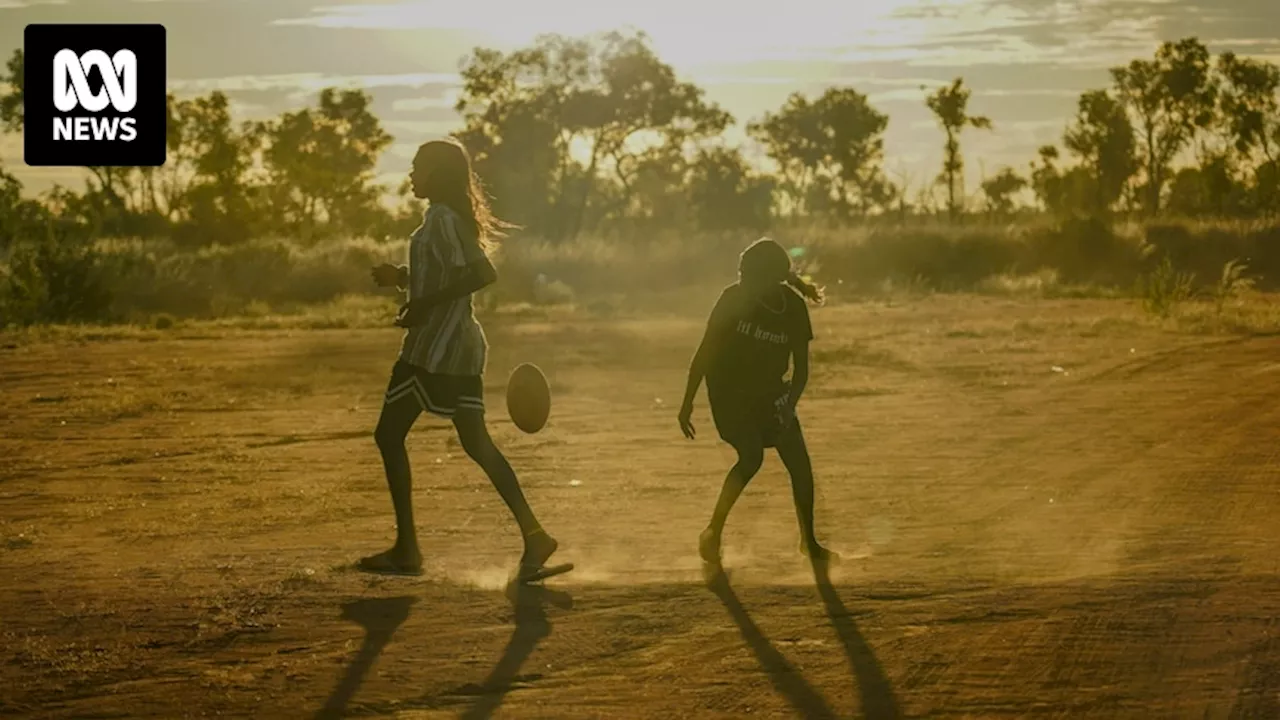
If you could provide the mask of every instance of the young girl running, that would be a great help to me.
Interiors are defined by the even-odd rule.
[[[700,535],[699,550],[704,562],[719,567],[722,532],[729,512],[749,482],[761,468],[765,448],[775,448],[790,475],[801,535],[801,551],[818,561],[830,561],[834,555],[820,544],[814,533],[814,482],[810,459],[795,409],[808,381],[809,347],[813,334],[805,298],[820,304],[823,291],[794,274],[788,253],[774,241],[761,238],[740,255],[739,281],[724,290],[712,311],[703,338],[691,362],[687,386],[678,421],[687,439],[696,437],[691,419],[694,399],[704,378],[715,426],[721,438],[737,451],[737,461],[728,473],[708,527]],[[789,382],[783,379],[790,363],[793,371]]]
[[[408,300],[396,317],[396,325],[406,328],[398,360],[394,365],[375,435],[383,460],[397,520],[397,539],[392,549],[358,561],[359,568],[374,573],[421,575],[422,561],[413,518],[410,465],[405,446],[406,434],[423,411],[452,420],[465,453],[482,468],[515,517],[525,539],[518,579],[536,578],[558,545],[541,527],[524,496],[515,473],[490,436],[485,423],[482,376],[486,365],[487,341],[473,310],[472,294],[497,281],[496,272],[487,255],[488,241],[510,226],[492,216],[464,147],[453,139],[428,142],[420,147],[413,160],[410,178],[415,197],[430,201],[423,223],[411,236],[408,267],[383,264],[373,269],[374,280],[381,286],[408,289]]]

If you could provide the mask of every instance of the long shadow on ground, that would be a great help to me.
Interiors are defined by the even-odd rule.
[[[902,715],[891,686],[877,658],[857,627],[849,610],[844,605],[829,578],[829,569],[825,563],[813,562],[813,570],[816,584],[830,620],[842,643],[853,670],[855,681],[862,705],[862,716],[870,720],[898,720]]]
[[[316,720],[329,720],[343,717],[348,704],[358,690],[368,672],[397,629],[408,617],[410,608],[418,599],[411,596],[363,599],[342,605],[342,618],[357,623],[365,629],[365,637],[360,649],[323,708],[315,716]]]
[[[749,615],[729,583],[728,579],[723,572],[715,572],[708,580],[708,585],[721,601],[738,627],[744,640],[754,653],[776,690],[781,693],[803,718],[834,718],[838,716],[823,697],[819,694],[770,642]]]
[[[565,592],[550,589],[540,586],[514,583],[507,588],[507,596],[514,608],[515,628],[501,657],[487,678],[479,685],[471,685],[458,690],[453,694],[476,694],[477,698],[474,704],[460,716],[464,720],[482,720],[491,716],[500,706],[508,691],[519,684],[537,678],[520,676],[519,671],[539,642],[550,634],[551,626],[546,617],[545,604],[550,603],[562,608],[572,608],[573,598]]]
[[[549,604],[565,609],[573,608],[573,598],[567,593],[538,586],[513,583],[506,588],[506,595],[513,607],[515,627],[501,656],[487,677],[479,683],[469,683],[448,691],[428,693],[417,697],[372,704],[361,704],[360,715],[388,715],[411,710],[444,710],[466,702],[470,706],[459,716],[467,720],[481,720],[491,717],[502,704],[509,691],[538,679],[540,675],[520,673],[522,667],[540,642],[551,633],[551,625],[546,616],[545,606]]]

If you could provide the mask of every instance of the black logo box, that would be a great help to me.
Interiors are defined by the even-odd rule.
[[[159,24],[28,24],[24,36],[24,161],[30,166],[84,167],[89,166],[163,166],[167,153],[167,69],[166,28]],[[54,56],[66,48],[79,54],[98,49],[110,56],[123,49],[132,50],[137,60],[137,103],[132,112],[121,114],[110,105],[96,114],[79,107],[68,113],[61,113],[54,104]],[[54,140],[55,118],[85,117],[106,119],[130,117],[134,119],[137,135],[132,141],[114,140]],[[103,82],[97,71],[89,70],[89,85],[94,90],[101,90]]]

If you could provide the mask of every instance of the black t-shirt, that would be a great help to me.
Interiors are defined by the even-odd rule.
[[[803,297],[783,284],[757,298],[749,296],[740,284],[735,283],[724,290],[711,313],[707,330],[711,356],[706,378],[709,393],[715,395],[757,396],[777,392],[788,369],[793,350],[812,340],[813,334],[809,313]]]

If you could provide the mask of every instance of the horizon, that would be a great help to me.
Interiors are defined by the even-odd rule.
[[[712,3],[674,3],[668,0],[609,8],[579,0],[556,0],[536,13],[516,3],[500,3],[502,11],[479,15],[429,0],[357,1],[334,5],[298,0],[253,3],[247,0],[0,0],[0,53],[7,57],[22,44],[22,29],[31,22],[160,22],[168,28],[169,90],[180,97],[225,91],[238,119],[262,119],[313,103],[323,86],[364,88],[374,99],[372,109],[396,141],[380,158],[377,181],[392,191],[404,175],[415,148],[424,140],[458,129],[462,121],[452,107],[458,89],[457,66],[474,46],[513,50],[546,33],[577,35],[632,28],[647,33],[657,54],[736,118],[728,139],[740,143],[746,123],[778,108],[793,91],[815,96],[830,86],[850,86],[867,95],[872,105],[890,117],[885,137],[885,173],[913,194],[931,182],[941,168],[943,133],[923,103],[926,93],[960,75],[972,90],[970,112],[991,117],[995,130],[965,132],[965,193],[972,195],[981,179],[1008,165],[1023,173],[1040,145],[1059,143],[1082,91],[1110,86],[1108,68],[1152,55],[1161,42],[1195,34],[1216,54],[1227,50],[1280,63],[1280,10],[1263,0],[1126,0],[1122,2],[1029,0],[885,0],[873,8],[794,0],[787,15],[719,12]],[[23,182],[25,195],[41,194],[57,183],[79,188],[83,171],[73,168],[30,168],[23,163],[21,135],[0,137],[0,161]],[[714,42],[698,25],[720,23]],[[236,37],[236,44],[218,43],[218,37]],[[803,42],[779,41],[803,33]],[[830,5],[820,23],[811,19]],[[335,43],[351,49],[334,53]]]

